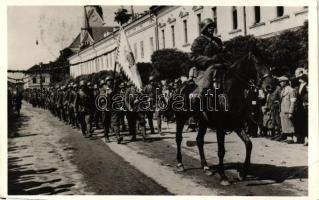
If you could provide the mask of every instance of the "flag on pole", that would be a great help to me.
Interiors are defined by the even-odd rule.
[[[120,36],[119,34],[117,53],[116,61],[119,66],[126,75],[131,82],[140,90],[141,90],[142,86],[141,76],[140,75],[137,68],[133,53],[132,52],[130,45],[124,30],[121,26],[120,31]]]

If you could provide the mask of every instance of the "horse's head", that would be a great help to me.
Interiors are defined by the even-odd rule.
[[[248,69],[247,75],[248,75],[250,79],[255,80],[257,81],[257,85],[259,85],[259,87],[265,91],[267,91],[273,88],[275,82],[274,79],[271,74],[270,69],[257,58],[253,53],[249,52],[247,58],[248,61],[247,66],[247,71]]]

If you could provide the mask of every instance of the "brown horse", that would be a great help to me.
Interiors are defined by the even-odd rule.
[[[217,94],[225,94],[228,106],[227,110],[216,109],[214,110],[210,110],[205,107],[209,104],[213,105],[217,102],[213,98],[203,98],[203,105],[202,110],[193,111],[187,110],[191,102],[188,95],[197,87],[193,84],[186,84],[178,89],[176,93],[183,97],[183,109],[175,110],[176,122],[176,133],[177,155],[177,171],[184,171],[184,167],[182,161],[181,147],[183,128],[187,120],[190,116],[195,114],[199,121],[199,128],[196,140],[199,151],[201,163],[204,171],[207,175],[212,175],[212,173],[209,169],[204,152],[204,137],[208,127],[215,128],[217,132],[218,154],[219,160],[218,171],[221,177],[220,184],[225,185],[229,185],[230,183],[224,172],[224,162],[225,149],[224,144],[226,131],[235,131],[241,140],[244,142],[246,150],[246,158],[244,164],[243,170],[240,170],[239,177],[242,181],[246,177],[250,162],[252,147],[252,142],[243,130],[243,126],[246,113],[244,93],[245,89],[252,86],[253,84],[252,80],[259,81],[262,88],[270,87],[272,85],[273,81],[268,69],[264,66],[259,64],[255,56],[249,53],[232,64],[225,67],[224,78],[221,86],[222,90]]]

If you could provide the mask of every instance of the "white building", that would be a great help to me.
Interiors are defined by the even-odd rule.
[[[268,37],[276,35],[285,30],[294,29],[303,25],[304,21],[308,19],[308,7],[284,7],[280,6],[276,7],[244,6],[151,6],[150,10],[152,14],[146,14],[131,22],[124,26],[129,41],[134,55],[137,62],[150,62],[152,53],[157,49],[170,48],[175,48],[184,51],[189,52],[193,40],[200,34],[199,29],[199,25],[200,21],[206,18],[211,18],[217,22],[216,36],[225,41],[240,35],[253,35],[257,37]],[[82,32],[89,28],[91,20],[96,24],[97,17],[93,18],[85,12],[84,17],[84,25],[82,28],[81,36],[86,35],[86,37],[77,37],[77,42],[73,42],[71,47],[79,50],[69,58],[70,64],[81,63],[77,65],[71,66],[70,71],[72,77],[97,72],[103,70],[113,70],[115,62],[116,37],[118,37],[118,28],[114,27],[108,27],[104,25],[99,34],[96,34],[93,27],[89,35]],[[96,6],[92,6],[88,9],[93,13],[99,13],[94,11]],[[98,41],[91,38],[95,35],[100,35]],[[86,44],[86,48],[80,48],[80,44]],[[101,16],[98,20],[104,20]]]

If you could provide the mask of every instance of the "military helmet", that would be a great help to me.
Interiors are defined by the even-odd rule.
[[[75,83],[71,86],[74,88],[77,88],[78,85]]]
[[[96,84],[94,84],[93,88],[96,89],[98,88],[98,85]]]
[[[104,80],[100,80],[99,84],[102,85],[106,84],[105,83],[105,81]]]
[[[111,76],[107,76],[105,79],[105,82],[109,81],[113,81],[113,78]]]
[[[202,34],[210,24],[211,25],[215,28],[216,28],[216,24],[212,19],[208,18],[204,19],[200,24],[200,30]]]
[[[125,88],[125,83],[123,81],[119,86],[120,90],[121,89]]]
[[[154,76],[150,76],[149,79],[149,81],[154,81],[155,79],[155,77]]]
[[[83,86],[87,85],[86,84],[85,80],[81,80],[79,84],[80,87]]]
[[[89,80],[87,83],[87,86],[92,86],[92,84]]]

